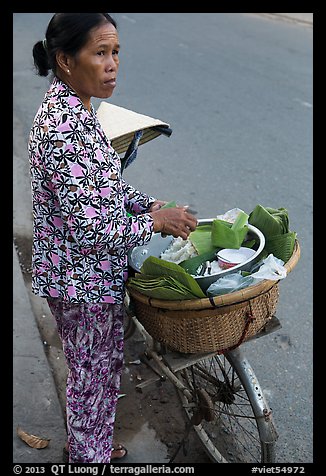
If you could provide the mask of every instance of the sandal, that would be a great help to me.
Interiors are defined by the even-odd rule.
[[[111,457],[111,461],[115,461],[120,460],[126,457],[128,453],[128,450],[121,444],[117,444],[117,445],[113,447],[112,452],[122,452],[124,453],[120,456]]]
[[[115,461],[120,460],[126,457],[128,453],[128,451],[123,445],[119,444],[112,449],[112,453],[115,452],[119,451],[124,453],[120,456],[111,457],[111,461]],[[63,449],[63,461],[64,463],[68,463],[69,461],[69,451],[68,451],[65,446]]]

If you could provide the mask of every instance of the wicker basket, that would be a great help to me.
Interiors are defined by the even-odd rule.
[[[279,287],[278,282],[265,280],[257,284],[243,289],[239,291],[211,298],[177,301],[169,301],[150,298],[129,287],[128,292],[134,304],[137,317],[152,337],[173,350],[185,353],[212,352],[212,351],[222,353],[237,347],[243,342],[257,333],[263,328],[276,311],[279,293]],[[300,248],[297,240],[292,257],[285,265],[288,273],[292,271],[300,258]]]

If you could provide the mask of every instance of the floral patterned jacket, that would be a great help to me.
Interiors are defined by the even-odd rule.
[[[124,283],[127,278],[127,253],[132,247],[147,244],[153,233],[153,219],[147,212],[155,199],[136,190],[122,179],[120,158],[107,139],[92,107],[90,113],[86,110],[78,96],[61,80],[55,77],[35,117],[30,136],[28,147],[30,162],[33,215],[32,288],[34,293],[43,297],[60,297],[69,303],[91,302],[122,303],[124,298]]]

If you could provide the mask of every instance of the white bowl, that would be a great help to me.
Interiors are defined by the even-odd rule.
[[[233,267],[248,260],[255,254],[255,250],[245,247],[241,247],[238,249],[223,249],[217,253],[218,263],[222,269],[228,269]]]

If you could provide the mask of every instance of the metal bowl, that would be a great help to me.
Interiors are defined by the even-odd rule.
[[[209,286],[219,278],[228,274],[243,270],[248,271],[259,259],[265,245],[265,238],[262,232],[257,228],[249,224],[248,225],[248,234],[259,241],[259,245],[254,255],[247,260],[231,268],[223,270],[208,276],[194,276],[194,278],[204,292],[206,291]],[[161,253],[167,249],[173,240],[173,236],[162,237],[160,233],[155,233],[149,242],[143,246],[133,248],[128,255],[128,260],[129,264],[136,272],[140,272],[141,267],[146,258],[150,256],[160,257]],[[211,224],[214,218],[209,219],[202,219],[198,220],[198,225],[204,225]]]

